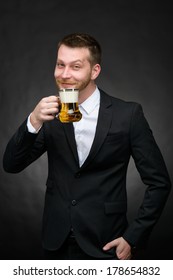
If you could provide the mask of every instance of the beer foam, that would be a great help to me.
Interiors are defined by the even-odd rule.
[[[78,101],[78,91],[76,90],[72,90],[74,91],[61,91],[59,92],[61,101],[61,103],[77,103]]]

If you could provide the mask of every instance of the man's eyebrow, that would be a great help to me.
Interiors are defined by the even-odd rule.
[[[79,59],[72,62],[73,63],[77,63],[78,62],[82,63],[83,61]]]
[[[71,61],[70,64],[76,63],[80,62],[78,63],[83,63],[83,61],[79,59],[77,60]],[[57,60],[57,64],[58,62],[63,63],[65,63],[63,60],[59,59]]]

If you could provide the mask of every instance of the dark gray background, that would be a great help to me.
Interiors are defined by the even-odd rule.
[[[27,0],[13,1],[7,0],[0,3],[0,58],[1,64],[0,75],[1,79],[0,88],[0,131],[1,135],[0,158],[0,259],[36,259],[41,257],[41,229],[46,177],[47,177],[47,159],[45,155],[22,172],[18,174],[8,174],[3,171],[2,164],[2,157],[8,140],[42,97],[57,93],[53,75],[56,58],[56,49],[58,40],[63,36],[72,32],[86,32],[96,37],[102,46],[103,54],[102,72],[98,80],[98,85],[109,94],[130,101],[136,101],[142,104],[146,116],[152,129],[156,140],[162,152],[172,180],[173,174],[172,168],[173,164],[172,148],[173,130],[173,99],[172,95],[173,85],[172,77],[173,73],[172,67],[173,61],[172,55],[173,49],[173,14],[171,8],[166,2],[152,1],[96,1]],[[163,213],[151,236],[148,248],[144,257],[148,259],[173,259],[173,223],[172,219],[173,205],[172,191]],[[131,161],[128,172],[127,185],[129,200],[129,208],[128,212],[129,222],[135,216],[137,209],[140,204],[145,188],[135,168],[133,161]]]

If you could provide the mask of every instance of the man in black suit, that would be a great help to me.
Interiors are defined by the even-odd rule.
[[[57,96],[50,96],[42,99],[21,126],[9,142],[6,149],[3,162],[5,171],[13,173],[20,172],[44,153],[48,153],[48,173],[43,222],[43,244],[47,258],[66,259],[131,259],[131,248],[140,246],[148,237],[153,227],[159,219],[168,197],[171,186],[170,179],[161,153],[153,137],[152,132],[145,118],[140,104],[133,102],[127,102],[110,96],[97,87],[95,82],[101,70],[101,48],[98,42],[91,36],[87,34],[69,34],[59,42],[58,48],[57,61],[54,74],[58,88],[79,88],[79,107],[83,117],[79,122],[69,123],[62,123],[56,116],[59,111],[59,100]],[[127,208],[126,177],[129,160],[132,155],[142,180],[147,187],[145,193],[144,198],[137,215],[133,222],[129,225],[126,216]]]

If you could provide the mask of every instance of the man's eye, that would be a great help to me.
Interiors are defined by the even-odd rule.
[[[63,68],[64,66],[64,64],[58,63],[57,64],[58,69],[59,68]]]
[[[75,65],[72,67],[76,70],[80,69],[80,66],[79,65]]]

